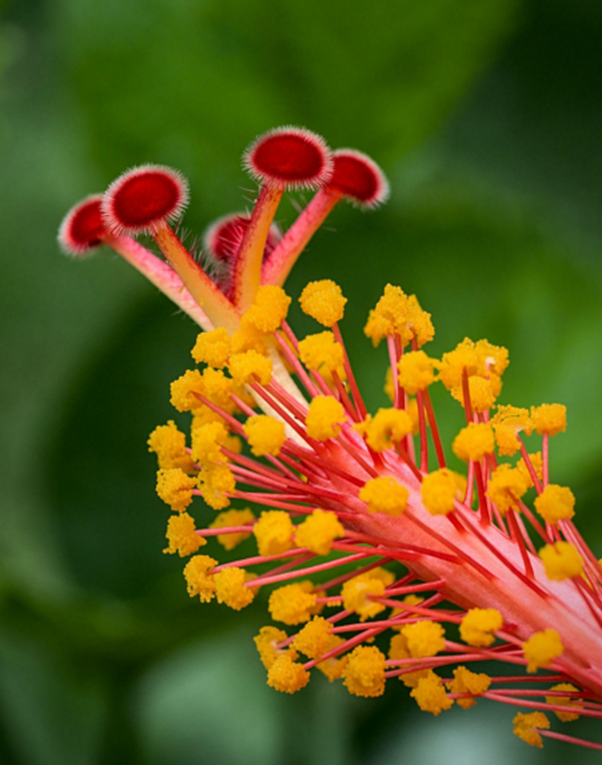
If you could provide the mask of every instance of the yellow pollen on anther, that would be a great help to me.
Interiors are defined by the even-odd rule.
[[[445,633],[443,627],[439,623],[427,620],[404,626],[400,633],[406,638],[408,650],[412,658],[421,658],[434,656],[445,648]]]
[[[451,693],[458,694],[469,693],[473,696],[479,696],[486,692],[491,684],[491,678],[487,675],[483,673],[475,673],[469,670],[464,666],[459,666],[453,670],[454,679],[446,683]],[[468,709],[476,704],[475,698],[460,698],[455,700],[459,706],[464,709]]]
[[[509,510],[517,507],[517,502],[526,492],[530,485],[527,470],[527,475],[518,468],[513,468],[507,464],[501,464],[492,472],[488,487],[487,494],[495,504],[500,513],[505,513]]]
[[[391,639],[388,654],[389,660],[400,660],[413,658],[409,650],[406,637],[402,634],[396,634]],[[419,680],[427,676],[429,670],[417,670],[413,672],[409,672],[399,675],[399,679],[409,688],[415,688]],[[395,665],[400,668],[404,665]]]
[[[540,632],[534,633],[522,646],[525,657],[528,661],[527,672],[532,673],[536,672],[539,667],[548,667],[552,661],[563,653],[564,649],[561,639],[557,631],[553,629],[547,629]]]
[[[202,467],[198,477],[198,487],[205,502],[211,507],[216,510],[220,510],[228,506],[230,502],[228,495],[235,491],[236,485],[234,474],[228,465],[224,464],[216,464]]]
[[[536,452],[528,455],[532,466],[538,479],[541,481],[543,480],[543,460],[541,452]],[[530,473],[523,459],[522,458],[517,461],[516,468],[522,473],[526,480],[529,488],[532,488],[534,484]]]
[[[468,385],[470,401],[473,410],[477,412],[484,412],[490,409],[494,404],[501,391],[502,384],[499,376],[493,374],[488,378],[474,376],[468,377]],[[466,407],[466,402],[464,398],[464,389],[463,384],[451,389],[451,393],[454,398]]]
[[[443,468],[432,472],[424,477],[421,486],[421,494],[424,506],[433,515],[446,515],[454,510],[455,501],[461,499],[466,489],[466,478],[446,468]]]
[[[178,515],[173,515],[169,518],[166,535],[169,545],[162,552],[172,554],[177,552],[180,557],[185,557],[195,552],[202,546],[206,545],[206,540],[200,535],[195,533],[196,529],[194,520],[187,512],[183,512]]]
[[[376,646],[358,646],[347,656],[347,663],[343,671],[344,683],[351,694],[363,697],[376,697],[383,694],[385,686],[386,657]]]
[[[188,594],[192,597],[199,595],[201,602],[208,602],[212,600],[215,595],[215,580],[211,570],[219,563],[214,559],[205,555],[198,555],[191,558],[184,568],[184,577],[186,578]]]
[[[288,513],[284,511],[275,510],[273,511],[263,511],[258,521],[254,524],[253,533],[257,542],[259,554],[266,557],[280,554],[289,551],[294,545],[293,538],[295,527]]]
[[[566,406],[559,404],[543,404],[538,407],[531,407],[531,418],[534,424],[537,434],[545,434],[552,436],[565,431],[567,423],[566,410]]]
[[[241,322],[241,327],[251,326],[263,333],[274,333],[286,318],[291,299],[281,287],[270,285],[261,285],[256,293],[253,304],[243,316]]]
[[[559,541],[555,543],[546,545],[538,553],[543,563],[547,577],[552,580],[562,580],[579,576],[583,570],[583,559],[573,544],[563,541]]]
[[[439,364],[437,360],[430,358],[423,350],[409,352],[403,355],[397,365],[398,373],[398,380],[400,384],[410,395],[414,395],[419,391],[423,391],[435,381],[435,370]]]
[[[368,511],[374,513],[379,512],[394,516],[399,516],[405,511],[409,494],[408,490],[398,482],[394,477],[383,476],[368,480],[359,493],[359,499],[368,504]]]
[[[476,343],[466,337],[454,350],[446,353],[442,356],[439,378],[448,390],[452,391],[461,389],[464,371],[469,379],[474,376],[484,378],[498,379],[492,386],[492,391],[496,392],[496,386],[500,385],[499,379],[507,367],[509,362],[507,349],[492,344],[485,340],[481,340]],[[499,395],[499,387],[495,395]]]
[[[286,440],[285,427],[281,421],[267,415],[255,415],[248,418],[243,428],[248,440],[252,453],[256,456],[262,456],[266,455],[277,456]]]
[[[501,614],[497,609],[489,608],[484,609],[478,608],[474,608],[469,610],[463,618],[460,625],[460,636],[463,641],[469,645],[477,647],[486,647],[491,645],[495,640],[495,632],[501,630],[503,625],[503,618]]]
[[[265,626],[261,628],[259,633],[254,639],[255,644],[260,655],[260,658],[265,668],[269,670],[278,657],[284,652],[288,653],[293,661],[297,658],[298,654],[292,647],[278,650],[276,646],[286,640],[288,636],[286,632],[273,626]]]
[[[495,439],[500,456],[512,456],[520,449],[520,442],[517,435],[521,432],[525,432],[526,435],[531,435],[534,425],[527,409],[515,407],[511,405],[505,405],[503,406],[498,406],[495,414],[491,421],[495,434]]]
[[[341,678],[348,660],[347,655],[336,655],[317,663],[316,668],[324,674],[330,682]],[[329,652],[338,648],[345,642],[344,639],[336,635],[331,634],[327,652]]]
[[[197,479],[188,475],[178,468],[173,468],[169,469],[160,469],[157,473],[157,480],[156,489],[158,496],[176,512],[183,512],[192,502],[193,490],[197,483]]]
[[[285,653],[278,656],[268,671],[268,685],[278,691],[291,694],[296,692],[306,686],[311,676],[301,663],[294,662],[290,654]]]
[[[334,281],[326,279],[318,281],[310,282],[304,289],[299,299],[302,311],[327,327],[331,327],[343,318],[345,305],[347,300],[343,295],[340,287]]]
[[[193,359],[198,363],[204,363],[212,367],[219,368],[226,366],[229,357],[232,352],[232,342],[227,330],[222,327],[206,332],[201,332],[197,337],[196,342],[191,352]]]
[[[322,617],[318,616],[314,616],[312,620],[305,625],[294,638],[292,645],[300,652],[304,654],[311,659],[317,659],[329,650],[332,630],[332,624]]]
[[[310,551],[320,555],[326,555],[330,552],[335,538],[344,536],[344,529],[334,512],[322,510],[318,508],[299,525],[295,529],[295,540],[298,547],[307,547]]]
[[[269,599],[268,608],[273,619],[288,625],[293,625],[308,621],[312,615],[312,611],[316,605],[317,593],[313,592],[313,584],[306,582],[302,582],[283,586],[273,591]]]
[[[157,426],[149,436],[148,441],[149,451],[157,454],[159,468],[171,469],[172,468],[179,468],[189,473],[193,468],[193,463],[190,457],[186,451],[186,439],[185,434],[180,431],[171,419],[166,425]]]
[[[248,508],[240,510],[233,509],[221,512],[209,526],[212,529],[218,529],[227,527],[242,526],[252,523],[255,519],[253,512]],[[241,532],[226,533],[217,535],[217,541],[228,551],[233,550],[236,546],[250,537],[252,533],[252,528],[249,528],[249,533]]]
[[[233,380],[236,385],[242,385],[250,383],[258,382],[262,385],[266,385],[270,382],[272,375],[272,363],[270,359],[255,350],[251,349],[243,353],[234,354],[230,357],[229,366],[229,370]]]
[[[346,418],[345,412],[341,403],[332,396],[316,396],[310,403],[305,422],[306,426],[307,435],[319,441],[324,441],[337,436],[341,429],[341,424],[345,422]]]
[[[328,330],[320,333],[309,335],[299,342],[299,355],[301,360],[306,367],[311,370],[320,372],[327,371],[329,372],[336,371],[340,378],[344,380],[344,357],[343,350],[340,344],[335,341],[334,334]]]
[[[575,707],[575,709],[581,709],[574,698],[566,696],[546,696],[546,702],[551,705],[569,707]],[[554,713],[562,722],[569,722],[577,720],[581,716],[575,712],[564,712],[555,710]],[[551,687],[549,691],[557,691],[578,692],[579,689],[570,683],[561,683]]]
[[[453,704],[453,700],[448,697],[443,682],[440,677],[430,669],[425,677],[420,679],[415,687],[410,694],[416,701],[420,709],[423,711],[431,712],[434,716],[438,716],[441,712],[450,708]]]
[[[555,525],[561,520],[570,520],[574,515],[575,498],[570,488],[550,483],[534,501],[535,509],[544,520],[551,524]]]
[[[170,387],[171,395],[171,404],[180,412],[188,411],[194,409],[200,405],[200,401],[193,393],[203,394],[203,383],[201,374],[199,370],[188,370],[176,380],[172,382]]]
[[[219,603],[223,603],[233,609],[238,611],[250,604],[253,600],[256,593],[255,589],[245,586],[245,583],[255,576],[250,576],[244,569],[236,567],[228,567],[223,569],[214,575],[214,579],[217,599]]]
[[[513,730],[514,734],[531,746],[535,746],[539,748],[543,747],[542,737],[537,731],[537,729],[549,730],[550,724],[548,718],[541,712],[536,711],[531,713],[518,713],[513,720],[514,729]]]
[[[191,427],[191,451],[194,461],[202,465],[218,464],[227,461],[226,458],[222,452],[221,447],[228,437],[228,432],[225,426],[219,422],[212,422],[197,426]]]
[[[341,592],[345,609],[357,613],[360,617],[360,622],[372,618],[384,610],[385,606],[375,601],[372,597],[383,597],[386,588],[394,582],[394,575],[385,569],[377,568],[352,578],[344,583]]]
[[[493,430],[490,425],[485,423],[469,423],[466,427],[461,430],[454,440],[452,446],[453,451],[456,456],[464,461],[481,461],[485,455],[494,453],[494,444]]]
[[[366,441],[370,448],[377,452],[381,452],[399,443],[412,432],[413,426],[412,419],[406,411],[392,408],[379,409],[375,416],[366,420],[364,430]]]

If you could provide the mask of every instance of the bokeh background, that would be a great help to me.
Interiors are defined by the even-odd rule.
[[[437,719],[419,712],[399,682],[378,700],[359,700],[320,676],[292,699],[268,690],[251,638],[266,620],[265,594],[241,614],[192,602],[186,595],[179,559],[161,555],[167,510],[153,493],[155,462],[144,446],[148,431],[171,416],[167,384],[187,367],[196,329],[137,275],[106,251],[81,264],[59,255],[54,236],[63,213],[82,196],[102,189],[125,168],[148,160],[178,167],[191,179],[192,201],[185,224],[200,233],[212,218],[242,206],[252,186],[239,167],[242,150],[256,134],[279,124],[303,124],[325,135],[332,146],[354,146],[371,154],[387,171],[394,191],[387,207],[367,215],[350,208],[336,210],[293,273],[288,289],[295,296],[309,278],[336,278],[350,300],[343,331],[371,407],[383,404],[384,351],[374,353],[360,328],[387,280],[417,292],[439,330],[431,352],[439,355],[467,335],[509,346],[512,356],[501,401],[518,405],[560,400],[569,406],[569,431],[553,443],[553,471],[559,482],[569,482],[578,496],[579,523],[598,555],[602,555],[599,489],[602,473],[602,275],[600,207],[602,166],[602,5],[596,0],[326,0],[5,0],[0,11],[1,443],[0,604],[0,760],[4,765],[313,764],[525,763],[598,762],[598,756],[549,741],[542,755],[511,735],[512,710],[480,703],[470,713],[456,708]],[[443,428],[448,436],[461,424],[459,406],[443,401]],[[580,720],[570,732],[600,739],[595,725]],[[285,226],[294,218],[296,199],[285,201],[278,216]],[[292,318],[301,329],[309,328],[296,310]]]

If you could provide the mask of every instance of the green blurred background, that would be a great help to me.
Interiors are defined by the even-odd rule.
[[[179,559],[161,555],[167,512],[153,492],[155,462],[144,446],[148,431],[171,416],[167,384],[189,365],[195,327],[108,251],[82,264],[65,259],[56,249],[56,230],[65,210],[85,194],[102,190],[121,171],[137,162],[161,162],[180,168],[190,179],[193,198],[185,223],[199,233],[213,217],[240,208],[252,185],[240,169],[239,155],[256,134],[277,124],[303,124],[325,135],[332,147],[353,146],[370,153],[387,171],[394,189],[388,207],[367,215],[350,208],[337,210],[311,244],[288,284],[294,296],[309,278],[335,277],[350,300],[344,328],[360,382],[372,407],[383,402],[384,351],[373,353],[360,328],[387,280],[417,293],[438,327],[431,353],[440,354],[467,335],[509,346],[512,360],[501,401],[521,405],[559,400],[569,406],[569,431],[553,443],[552,466],[558,482],[569,482],[578,496],[579,522],[598,556],[602,554],[599,484],[602,477],[602,417],[598,403],[602,383],[601,134],[602,6],[598,0],[326,0],[13,0],[0,5],[0,154],[2,421],[0,560],[0,762],[23,765],[310,763],[347,764],[564,762],[568,756],[593,764],[599,756],[549,741],[542,755],[511,736],[512,709],[480,703],[470,713],[456,708],[437,719],[419,712],[399,682],[378,700],[360,700],[317,676],[303,693],[289,699],[268,689],[251,638],[266,620],[265,594],[241,614],[195,603],[186,596]],[[461,423],[458,405],[448,400],[440,410],[448,437]],[[580,720],[569,732],[601,739],[595,725]],[[296,208],[287,199],[278,214],[284,226],[291,222]],[[309,328],[294,310],[295,326]]]

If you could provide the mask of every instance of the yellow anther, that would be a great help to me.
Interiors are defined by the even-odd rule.
[[[196,529],[194,520],[187,512],[183,512],[178,515],[173,515],[169,518],[166,535],[169,545],[162,552],[172,554],[177,552],[181,557],[185,557],[195,552],[202,546],[206,545],[206,540],[200,535],[195,533]]]
[[[286,640],[288,636],[286,632],[273,626],[266,626],[261,628],[259,633],[254,639],[255,644],[260,655],[260,658],[265,668],[269,670],[279,656],[284,652],[289,653],[293,661],[297,658],[298,654],[295,650],[289,647],[288,649],[277,649],[276,646]]]
[[[534,501],[535,508],[541,517],[549,523],[556,525],[558,521],[571,519],[574,515],[575,498],[571,490],[567,487],[560,486],[555,484],[549,484],[538,497]]]
[[[289,625],[293,625],[308,621],[316,604],[317,593],[313,592],[313,585],[309,588],[307,582],[300,582],[280,587],[272,592],[269,599],[268,608],[273,619]]]
[[[335,341],[334,334],[328,330],[317,334],[309,335],[299,342],[299,351],[300,359],[307,368],[313,371],[323,372],[326,371],[330,372],[336,371],[340,378],[344,379],[344,357],[343,350],[340,344]]]
[[[453,704],[453,700],[449,698],[446,693],[444,684],[440,677],[431,670],[429,670],[427,676],[419,680],[416,687],[412,690],[410,694],[416,701],[420,709],[423,711],[431,712],[434,716],[438,716],[441,712],[450,708]]]
[[[276,510],[262,512],[258,521],[254,524],[253,533],[256,539],[260,555],[267,557],[280,554],[289,550],[294,546],[293,539],[295,528],[288,513],[281,511]]]
[[[532,466],[538,479],[541,481],[543,480],[543,460],[541,452],[532,453],[528,455]],[[529,488],[533,487],[533,481],[530,473],[523,459],[522,458],[517,461],[516,468],[522,473],[526,480]]]
[[[527,672],[532,673],[536,672],[539,667],[548,667],[552,661],[563,653],[564,649],[561,639],[557,631],[553,629],[547,629],[540,632],[534,633],[522,646],[525,657],[528,661]]]
[[[252,523],[255,519],[253,512],[248,508],[240,510],[233,509],[220,513],[210,525],[209,528],[214,529],[247,525]],[[236,546],[250,537],[252,533],[252,528],[250,528],[248,533],[242,532],[226,533],[217,535],[217,541],[228,551],[233,550]]]
[[[527,436],[531,434],[534,426],[527,409],[522,409],[510,405],[506,406],[498,406],[495,416],[491,419],[491,423],[494,429],[496,442],[500,456],[512,456],[517,452],[520,447],[520,442],[518,438],[518,434],[524,431]]]
[[[551,705],[570,707],[575,707],[575,709],[582,709],[573,697],[565,696],[546,696],[546,702]],[[577,712],[570,712],[554,711],[555,715],[563,722],[568,722],[577,720],[580,716]],[[549,690],[554,691],[559,691],[576,692],[580,689],[569,683],[561,683],[551,687]]]
[[[406,436],[412,432],[413,424],[410,415],[405,411],[392,408],[380,409],[374,417],[366,421],[365,432],[366,441],[370,447],[376,452],[381,452],[401,442]]]
[[[439,623],[427,620],[404,626],[400,633],[406,638],[408,650],[412,658],[421,658],[434,656],[445,648],[445,633],[443,627]]]
[[[403,348],[415,337],[419,347],[434,337],[434,330],[430,315],[422,309],[414,295],[409,297],[398,287],[388,284],[385,288],[383,296],[379,300],[375,308],[370,313],[364,332],[372,341],[375,347],[388,335],[398,335]]]
[[[473,673],[464,666],[460,666],[453,670],[454,679],[447,683],[450,692],[456,694],[469,693],[473,696],[480,696],[488,690],[491,683],[491,678],[487,675],[483,673]],[[470,708],[476,704],[475,698],[462,698],[456,700],[457,704],[464,709]]]
[[[378,512],[394,516],[399,516],[405,511],[409,494],[408,490],[392,477],[383,476],[368,480],[359,493],[359,499],[368,504],[368,511],[373,513]]]
[[[406,637],[402,634],[396,634],[391,640],[388,654],[388,658],[392,660],[399,660],[413,658],[408,648]],[[406,672],[398,677],[408,688],[415,688],[419,680],[428,676],[428,670],[417,670],[414,672]],[[404,665],[397,665],[398,668]]]
[[[208,465],[222,463],[227,461],[221,449],[228,436],[228,432],[225,426],[219,422],[211,422],[199,426],[194,424],[191,430],[191,434],[192,456],[195,462],[201,465]]]
[[[513,730],[514,734],[531,746],[535,746],[539,748],[543,747],[542,737],[537,731],[537,729],[547,730],[550,726],[548,718],[541,712],[534,712],[530,713],[519,713],[514,717],[513,722],[514,727]]]
[[[583,559],[573,544],[563,541],[559,541],[553,544],[545,545],[539,552],[539,556],[543,563],[547,577],[552,580],[562,580],[581,575],[583,568]]]
[[[193,491],[196,485],[196,478],[189,476],[178,468],[173,468],[169,469],[160,469],[157,473],[157,480],[156,489],[158,496],[176,512],[182,512],[192,503]]]
[[[412,351],[403,355],[397,365],[398,373],[398,380],[400,384],[410,395],[414,395],[419,391],[423,391],[435,381],[435,370],[440,363],[436,360],[431,358],[423,351]]]
[[[346,666],[348,660],[346,655],[342,656],[335,655],[318,663],[315,667],[319,670],[327,677],[330,682],[336,679],[340,679]],[[345,641],[336,635],[331,635],[328,648],[328,652],[340,647]]]
[[[419,348],[434,338],[435,331],[431,318],[431,314],[422,309],[416,295],[410,295],[408,299],[408,308],[409,312],[408,325],[413,334],[416,338],[417,344]]]
[[[531,418],[534,424],[535,429],[538,434],[546,434],[553,436],[566,430],[567,421],[566,414],[566,406],[559,404],[544,404],[540,406],[531,408]]]
[[[215,584],[214,577],[211,571],[219,562],[214,559],[205,555],[198,555],[191,558],[184,568],[184,574],[187,584],[188,594],[192,597],[199,595],[201,602],[208,602],[212,600],[215,595]]]
[[[468,378],[475,376],[485,378],[500,378],[508,365],[508,353],[507,349],[493,345],[486,340],[481,340],[476,343],[466,337],[453,351],[444,354],[442,358],[439,378],[448,390],[461,389],[465,369]],[[499,390],[494,394],[499,396]]]
[[[244,353],[250,350],[253,350],[265,356],[268,351],[268,335],[262,332],[254,326],[248,323],[241,323],[240,329],[234,332],[231,338],[231,354],[238,354]]]
[[[385,609],[383,605],[373,600],[372,597],[383,597],[386,588],[394,582],[394,575],[385,569],[377,568],[354,577],[344,583],[341,593],[345,609],[358,613],[361,622],[373,617]]]
[[[291,694],[296,692],[306,686],[310,679],[310,675],[303,665],[292,660],[290,654],[286,653],[279,655],[268,671],[268,685],[278,691]]]
[[[257,290],[253,304],[243,316],[241,322],[241,327],[251,326],[263,333],[274,333],[286,318],[291,299],[280,286],[264,285]]]
[[[157,426],[150,435],[148,441],[149,451],[157,453],[159,468],[179,468],[189,473],[193,468],[192,460],[186,451],[186,439],[184,434],[176,426],[174,422],[170,420],[166,425]]]
[[[204,388],[202,378],[200,371],[196,370],[188,370],[180,377],[172,383],[170,387],[171,395],[171,404],[180,412],[192,410],[200,406],[200,400],[193,394],[204,394]]]
[[[295,637],[292,644],[296,649],[311,659],[317,659],[326,653],[330,647],[330,641],[332,630],[332,624],[322,617],[316,616],[304,626]]]
[[[518,506],[517,502],[526,492],[530,485],[527,470],[527,475],[522,471],[507,464],[500,464],[492,473],[488,486],[487,494],[495,504],[499,511],[503,513]]]
[[[233,380],[236,385],[258,382],[262,385],[266,385],[270,382],[272,375],[272,364],[270,359],[255,350],[249,350],[243,353],[234,354],[230,357],[229,368]]]
[[[476,461],[482,460],[485,455],[494,453],[494,438],[492,429],[490,425],[485,423],[469,423],[466,427],[461,430],[454,440],[452,447],[454,454],[459,458],[466,462],[471,460]]]
[[[502,629],[503,623],[503,618],[501,614],[498,610],[490,608],[483,609],[479,608],[474,608],[469,610],[463,618],[460,627],[460,636],[463,641],[469,645],[480,647],[486,647],[491,645],[495,641],[495,637],[494,633]]]
[[[488,378],[473,376],[468,378],[468,383],[470,402],[473,411],[480,412],[484,412],[490,409],[494,404],[501,391],[502,384],[499,376],[493,374]],[[451,389],[452,396],[466,407],[466,402],[464,396],[464,387],[461,385]]]
[[[256,456],[261,456],[268,455],[277,456],[286,440],[285,427],[281,421],[267,415],[255,415],[248,418],[243,428],[248,440],[252,453]]]
[[[347,300],[343,295],[341,289],[334,281],[326,279],[309,283],[304,289],[299,299],[303,312],[312,317],[317,321],[327,327],[331,327],[343,318],[345,305]]]
[[[433,515],[446,515],[454,510],[455,500],[462,500],[466,487],[466,478],[446,468],[443,468],[432,472],[424,477],[421,487],[421,495],[425,508]]]
[[[244,585],[256,575],[250,576],[243,568],[233,567],[227,567],[218,572],[214,577],[217,599],[219,603],[223,603],[233,609],[238,611],[250,604],[253,600],[257,590]]]
[[[351,694],[363,697],[376,697],[383,694],[385,686],[386,657],[376,646],[359,646],[355,648],[348,656],[347,663],[343,671],[344,683]]]
[[[337,436],[341,428],[341,424],[345,422],[346,418],[345,412],[342,405],[338,400],[331,396],[317,396],[310,402],[308,413],[305,422],[308,437],[323,441]]]
[[[202,404],[193,410],[193,417],[191,427],[191,433],[197,428],[209,423],[218,422],[226,426],[226,420],[207,405]]]
[[[205,502],[211,507],[216,510],[220,510],[228,506],[230,502],[228,495],[235,491],[236,485],[234,475],[228,465],[224,464],[203,466],[199,474],[198,481],[198,487]]]
[[[344,529],[334,512],[322,510],[318,508],[302,523],[295,528],[295,540],[298,547],[307,547],[310,551],[320,555],[326,555],[330,552],[335,538],[344,536]]]
[[[212,367],[220,368],[226,366],[229,357],[232,352],[232,342],[227,330],[222,327],[206,332],[201,332],[197,337],[196,342],[191,352],[193,359],[198,363],[205,363]]]

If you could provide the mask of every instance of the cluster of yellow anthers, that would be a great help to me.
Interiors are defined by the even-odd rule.
[[[431,319],[415,298],[388,284],[364,329],[375,346],[385,339],[390,363],[386,386],[392,405],[369,415],[355,380],[339,326],[347,303],[339,286],[328,280],[309,283],[300,297],[301,309],[323,327],[300,341],[286,321],[291,300],[281,287],[307,242],[335,205],[344,198],[369,208],[385,200],[388,186],[380,169],[365,155],[345,148],[331,153],[323,139],[306,130],[286,127],[259,137],[246,152],[245,163],[262,186],[252,212],[223,218],[208,230],[205,241],[212,268],[201,267],[168,223],[183,212],[189,192],[181,173],[150,165],[126,172],[102,194],[87,198],[66,216],[58,236],[64,249],[77,256],[106,243],[138,269],[204,329],[191,352],[197,365],[172,383],[171,400],[177,411],[191,413],[190,439],[171,421],[152,432],[148,446],[159,458],[158,493],[174,512],[167,525],[168,552],[191,557],[184,569],[189,594],[205,603],[215,599],[238,611],[251,603],[261,587],[275,585],[267,603],[272,619],[294,630],[266,625],[255,639],[271,687],[290,694],[305,687],[314,666],[331,680],[342,678],[350,693],[371,698],[383,693],[386,679],[399,678],[421,708],[436,715],[456,704],[467,709],[480,697],[533,711],[515,716],[514,732],[530,745],[542,746],[542,735],[602,750],[602,745],[550,730],[549,711],[565,722],[581,717],[602,718],[602,568],[572,522],[575,500],[569,488],[549,482],[549,439],[567,428],[565,406],[550,403],[528,409],[496,404],[508,362],[508,351],[487,342],[466,340],[437,360],[421,349],[435,336]],[[441,383],[463,407],[467,423],[452,442],[453,454],[468,465],[464,476],[448,468],[428,388],[434,383]],[[284,236],[272,223],[284,191],[291,186],[318,190]],[[212,535],[229,552],[253,536],[257,553],[230,563],[198,552]],[[188,509],[196,495],[219,514],[199,528]],[[516,673],[494,677],[468,669],[481,661],[516,666]],[[161,260],[131,237],[149,232],[167,261]],[[233,502],[267,507],[257,518],[252,509],[230,507]],[[529,452],[524,439],[532,437],[542,446]]]

